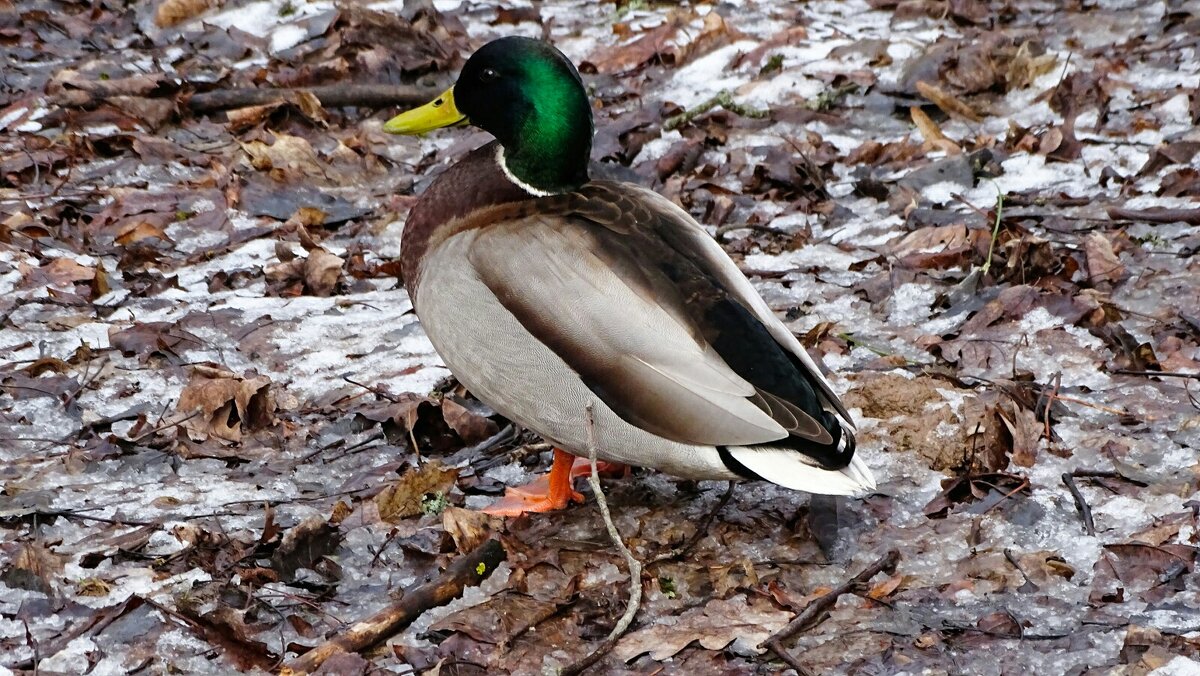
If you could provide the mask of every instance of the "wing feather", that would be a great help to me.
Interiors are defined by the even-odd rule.
[[[686,314],[645,292],[644,285],[631,280],[595,253],[603,244],[597,240],[601,227],[586,218],[537,215],[483,228],[471,246],[468,259],[479,277],[521,324],[573,368],[597,395],[627,420],[661,436],[681,442],[711,445],[743,445],[769,442],[789,436],[787,430],[751,400],[756,388],[735,372],[711,348],[698,339],[696,330],[684,321]]]

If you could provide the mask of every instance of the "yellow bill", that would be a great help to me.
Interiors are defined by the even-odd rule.
[[[383,127],[384,132],[405,135],[421,134],[436,129],[466,122],[466,117],[458,111],[454,101],[453,86],[427,104],[400,114],[387,121]]]

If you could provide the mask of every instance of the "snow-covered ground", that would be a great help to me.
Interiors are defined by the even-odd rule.
[[[742,485],[686,559],[659,567],[647,581],[647,605],[604,669],[771,673],[781,666],[746,642],[720,643],[722,622],[782,623],[819,588],[834,586],[894,547],[902,553],[892,586],[869,601],[850,595],[788,647],[815,671],[834,673],[1200,673],[1200,578],[1196,570],[1200,472],[1200,273],[1193,255],[1200,246],[1199,2],[1000,2],[732,1],[673,6],[572,2],[504,4],[436,1],[439,20],[388,1],[362,7],[413,22],[456,48],[506,34],[547,35],[579,65],[597,100],[597,152],[623,157],[643,179],[709,223],[771,304],[817,352],[860,423],[860,451],[879,479],[878,494],[841,505],[841,543],[823,552],[805,526],[809,497],[767,485]],[[330,114],[329,128],[288,113],[245,132],[216,115],[150,125],[143,110],[75,124],[51,94],[31,90],[0,113],[0,518],[0,669],[92,674],[263,669],[388,602],[390,594],[430,575],[453,549],[437,513],[385,520],[371,497],[417,461],[410,444],[460,470],[449,502],[474,507],[538,467],[506,442],[479,454],[458,452],[470,435],[441,421],[440,396],[408,408],[404,396],[443,391],[449,377],[390,272],[411,193],[483,136],[459,130],[419,139],[384,138],[381,113]],[[429,612],[369,659],[395,674],[450,659],[529,674],[577,659],[608,632],[624,577],[591,504],[507,527],[526,550],[462,600]],[[103,35],[128,56],[99,56],[82,42],[50,61],[27,55],[29,76],[74,68],[89,82],[142,76],[248,78],[255,69],[305,85],[300,63],[357,72],[408,47],[356,20],[329,24],[334,2],[228,2],[170,28],[157,28],[148,10],[127,19],[146,41]],[[619,527],[645,558],[686,539],[724,489],[640,473],[611,491]],[[321,248],[302,246],[295,219],[256,215],[252,183],[285,200],[291,185],[314,185],[357,214],[348,223],[308,224]],[[271,554],[278,533],[346,504],[336,544],[289,575]],[[497,628],[504,650],[490,649],[483,611],[516,615],[514,594],[560,610],[526,634]],[[664,132],[661,121],[722,93],[772,115],[762,121],[720,110]],[[244,396],[187,411],[179,403],[217,379],[252,384]],[[912,84],[921,71],[976,115],[939,115]],[[294,271],[329,254],[343,261],[333,284]],[[630,63],[649,34],[662,36],[649,65],[606,73],[605,64]],[[79,42],[87,14],[49,4],[64,13],[57,30]],[[1096,527],[1089,535],[1062,475],[1071,473]],[[909,108],[922,106],[943,139],[930,138]],[[1180,212],[1175,223],[1136,217],[1159,207]],[[53,43],[29,14],[18,29]],[[659,169],[695,145],[681,169]],[[989,275],[971,276],[995,249]],[[646,656],[638,645],[679,645]]]

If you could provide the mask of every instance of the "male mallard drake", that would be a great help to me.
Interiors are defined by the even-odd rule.
[[[549,481],[536,490],[514,489],[488,511],[504,515],[558,509],[580,496],[571,488],[571,455],[588,455],[588,405],[592,406],[598,458],[696,479],[763,479],[789,488],[824,494],[851,494],[875,487],[871,472],[855,454],[854,427],[847,412],[797,338],[779,320],[724,251],[685,211],[657,193],[629,183],[589,179],[588,167],[593,131],[591,105],[577,70],[561,52],[543,41],[511,36],[488,43],[467,61],[455,85],[430,103],[389,120],[385,132],[415,134],[467,122],[490,132],[497,139],[470,153],[436,179],[413,206],[403,233],[401,263],[404,280],[424,329],[448,367],[473,394],[510,419],[538,433],[557,447]]]

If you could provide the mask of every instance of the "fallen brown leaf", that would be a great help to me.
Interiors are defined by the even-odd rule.
[[[302,568],[312,568],[318,559],[336,550],[340,537],[340,533],[337,527],[330,524],[328,520],[320,515],[313,515],[284,532],[279,545],[271,557],[272,567],[282,580],[291,580],[295,575],[296,571]]]
[[[452,396],[445,396],[442,401],[442,412],[445,421],[459,436],[468,445],[480,442],[496,434],[499,430],[497,423],[488,417],[477,412]]]
[[[779,609],[767,599],[739,594],[728,599],[713,599],[701,607],[687,610],[677,617],[670,617],[642,627],[623,637],[613,649],[619,659],[627,661],[647,652],[652,659],[661,661],[671,657],[695,640],[708,650],[722,650],[732,642],[739,641],[741,649],[758,653],[758,644],[786,625],[793,613]]]
[[[14,545],[15,551],[10,552],[11,562],[0,575],[0,580],[10,587],[51,594],[53,590],[53,580],[63,569],[67,557],[55,553],[40,542],[33,541]]]
[[[948,115],[974,122],[978,122],[982,119],[976,111],[968,104],[947,91],[934,84],[924,81],[918,81],[915,86],[919,94],[937,106]]]
[[[1115,253],[1111,241],[1100,232],[1092,232],[1085,237],[1083,242],[1089,280],[1094,284],[1107,283],[1114,283],[1120,280],[1125,274],[1125,267]]]
[[[704,18],[700,32],[685,31],[689,23],[697,17],[693,10],[673,10],[667,17],[664,23],[650,29],[629,43],[601,47],[588,56],[580,65],[586,71],[612,74],[629,72],[653,62],[669,66],[677,66],[698,55],[706,53],[729,40],[732,34],[724,19],[716,12],[710,12]]]
[[[305,176],[323,176],[324,172],[317,155],[309,142],[303,138],[278,132],[274,136],[274,142],[270,144],[255,140],[240,145],[250,158],[252,167],[260,171],[269,171],[274,179],[283,180]]]
[[[380,518],[393,523],[402,519],[418,515],[423,512],[422,503],[427,494],[445,494],[456,481],[458,469],[446,468],[438,461],[428,461],[417,468],[411,469],[398,479],[391,483],[375,496],[374,501],[379,510]]]
[[[261,375],[243,379],[224,369],[204,366],[193,367],[191,380],[181,393],[176,409],[183,420],[182,425],[194,441],[203,441],[210,437],[233,443],[240,442],[244,433],[262,429],[274,423],[275,404],[269,377]]]

